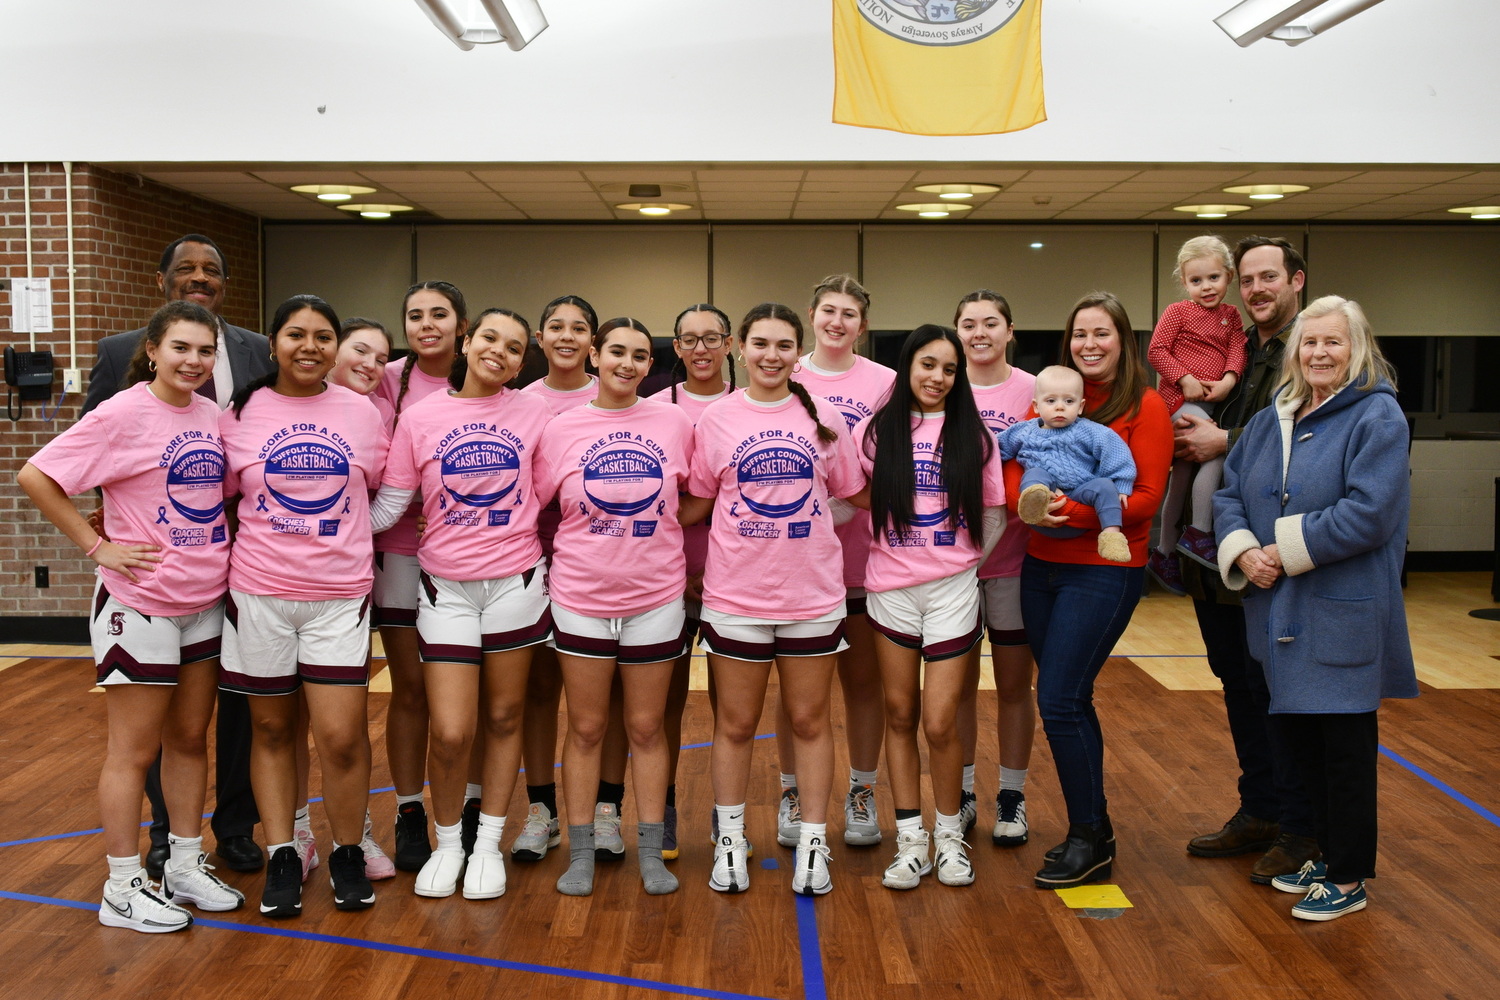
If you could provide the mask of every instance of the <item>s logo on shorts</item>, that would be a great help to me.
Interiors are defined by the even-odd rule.
[[[124,612],[111,612],[107,628],[107,634],[113,636],[120,636],[123,632]]]

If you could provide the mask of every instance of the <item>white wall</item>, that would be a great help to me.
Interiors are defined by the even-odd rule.
[[[1391,0],[1296,48],[1265,41],[1240,50],[1211,21],[1234,0],[1045,0],[1043,38],[1049,122],[1011,136],[925,138],[833,125],[830,8],[823,0],[541,0],[552,26],[521,54],[496,45],[463,53],[439,34],[411,0],[263,0],[185,5],[179,1],[6,3],[0,38],[0,89],[11,107],[3,153],[6,160],[291,162],[702,161],[1063,161],[1338,163],[1492,163],[1500,160],[1500,132],[1492,127],[1498,68],[1490,45],[1500,29],[1500,5],[1482,0]]]

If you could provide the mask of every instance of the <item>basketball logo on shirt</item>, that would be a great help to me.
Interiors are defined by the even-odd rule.
[[[911,525],[918,527],[929,527],[942,523],[948,519],[946,488],[940,463],[929,459],[918,458],[914,460],[915,504]],[[933,504],[941,504],[937,510],[922,510]]]
[[[224,457],[221,451],[212,448],[198,447],[182,451],[173,457],[167,469],[167,497],[173,508],[188,520],[201,524],[210,523],[218,519],[224,508],[222,485],[225,469]]]
[[[278,441],[266,456],[264,464],[264,478],[267,489],[286,511],[303,515],[319,514],[335,506],[348,486],[351,468],[348,456],[326,429],[318,429],[308,425],[299,425],[299,430]]]
[[[480,508],[491,507],[512,493],[520,482],[520,457],[515,449],[488,430],[477,430],[456,437],[439,458],[441,480],[446,494],[460,504]]]
[[[633,443],[623,443],[592,456],[584,465],[582,472],[584,492],[595,507],[608,514],[620,517],[631,517],[651,507],[660,495],[664,480],[663,467],[655,454]]]
[[[772,518],[785,518],[799,513],[812,494],[814,478],[813,458],[805,451],[783,440],[769,443],[753,448],[740,459],[736,468],[740,495],[747,507],[757,515]]]

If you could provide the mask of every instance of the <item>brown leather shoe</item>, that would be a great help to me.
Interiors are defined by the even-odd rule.
[[[1190,854],[1202,857],[1226,857],[1266,850],[1276,841],[1279,831],[1278,823],[1253,817],[1243,812],[1237,812],[1219,831],[1193,838],[1186,847]]]
[[[1255,863],[1249,876],[1252,882],[1263,885],[1270,885],[1276,876],[1298,872],[1306,862],[1320,860],[1322,855],[1316,840],[1310,837],[1284,833],[1279,835],[1268,851]]]

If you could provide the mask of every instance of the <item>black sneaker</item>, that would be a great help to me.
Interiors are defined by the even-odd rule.
[[[366,875],[363,850],[357,845],[344,845],[335,849],[329,860],[330,879],[334,894],[336,908],[343,910],[359,910],[370,907],[375,900],[375,894],[370,881]]]
[[[260,913],[268,918],[277,919],[299,916],[301,912],[302,865],[294,847],[286,846],[278,849],[273,853],[268,865],[264,892],[260,906]]]
[[[470,798],[465,801],[461,815],[461,845],[466,859],[472,855],[476,841],[480,814],[480,798]]]
[[[395,820],[395,866],[402,871],[420,872],[432,851],[428,835],[426,811],[421,802],[411,802],[400,805]]]

